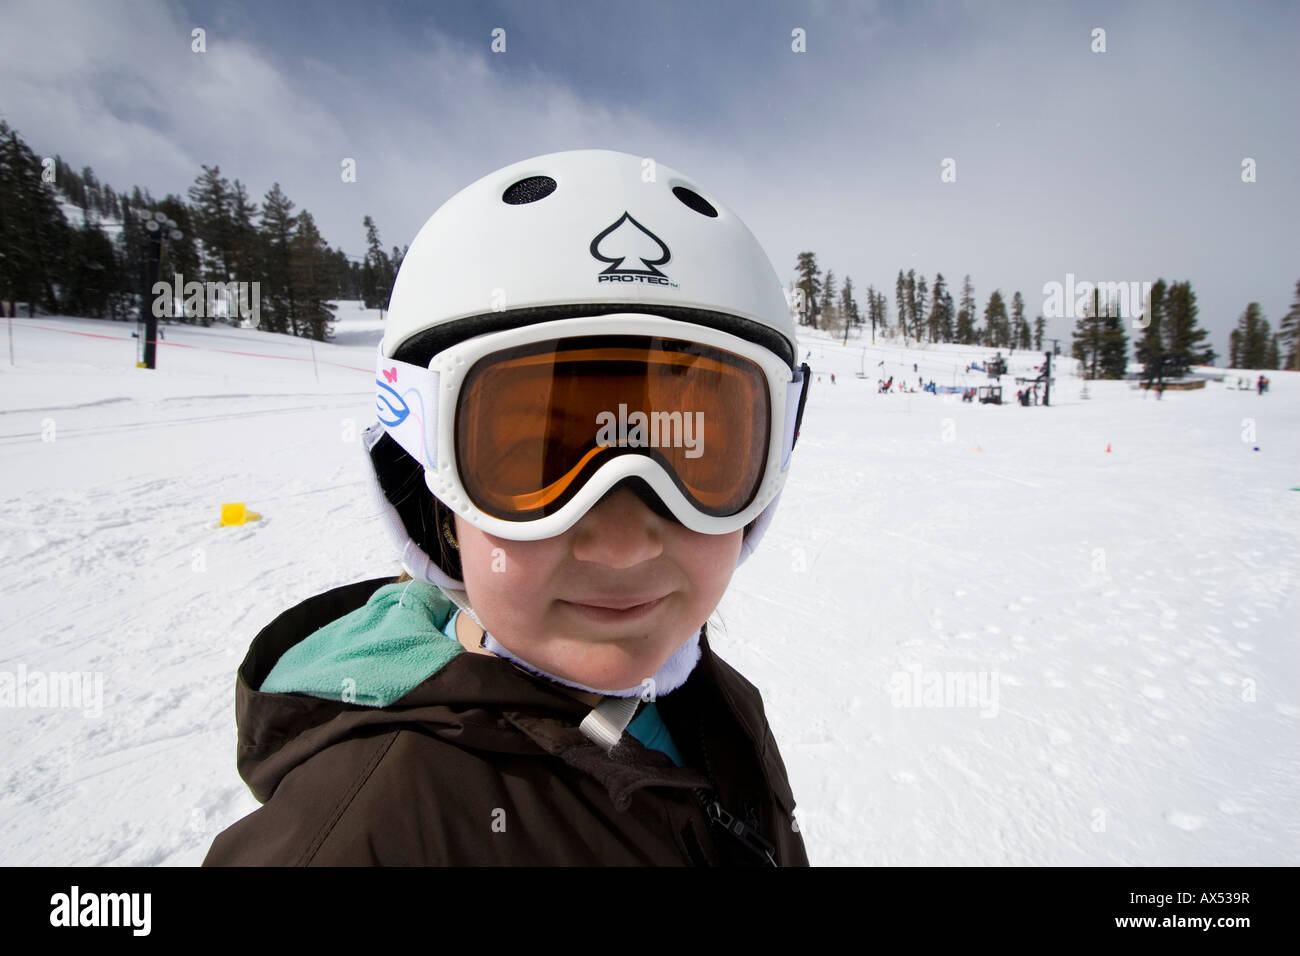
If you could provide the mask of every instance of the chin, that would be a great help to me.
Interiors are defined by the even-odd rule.
[[[677,648],[664,648],[658,653],[645,655],[629,654],[626,647],[618,646],[622,642],[605,639],[600,642],[601,650],[595,650],[575,667],[554,671],[559,675],[587,686],[611,690],[620,690],[639,686],[645,680],[654,676]]]

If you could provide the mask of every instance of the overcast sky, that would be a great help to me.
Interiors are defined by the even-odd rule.
[[[709,187],[747,221],[788,283],[798,252],[807,249],[862,291],[871,283],[890,297],[898,268],[944,274],[951,286],[970,273],[981,311],[991,290],[1022,291],[1030,319],[1041,311],[1049,281],[1190,279],[1222,365],[1229,331],[1249,301],[1259,301],[1275,329],[1291,302],[1300,272],[1300,108],[1300,5],[1292,3],[668,2],[261,2],[0,0],[0,113],[41,156],[56,154],[116,187],[185,194],[205,162],[244,182],[257,202],[277,180],[294,203],[311,211],[328,242],[356,255],[363,251],[362,216],[374,215],[386,248],[409,243],[424,220],[455,191],[493,169],[543,152],[600,146],[652,157]],[[357,159],[357,183],[341,182],[342,158]],[[194,28],[206,30],[206,53],[191,52]],[[493,29],[505,29],[506,52],[491,52]],[[940,181],[944,159],[955,159],[956,182]],[[1073,319],[1056,319],[1048,334],[1068,336]],[[1242,182],[1244,159],[1255,160],[1256,182]],[[794,29],[805,31],[807,52],[792,51]],[[1105,29],[1105,52],[1093,52],[1095,28]]]

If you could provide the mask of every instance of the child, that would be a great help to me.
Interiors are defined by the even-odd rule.
[[[787,775],[757,690],[711,650],[705,622],[773,517],[806,400],[809,366],[795,367],[795,330],[779,279],[758,243],[733,213],[687,178],[648,159],[601,149],[540,156],[492,173],[453,196],[423,226],[400,267],[377,359],[378,418],[363,441],[376,502],[400,550],[405,573],[334,588],[283,613],[256,636],[237,679],[238,768],[262,807],[217,836],[204,865],[395,865],[538,864],[807,865]]]

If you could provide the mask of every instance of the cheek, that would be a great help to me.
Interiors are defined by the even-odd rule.
[[[466,588],[472,603],[478,608],[499,608],[508,615],[528,613],[531,608],[529,600],[537,596],[548,573],[548,542],[520,542],[494,538],[462,522],[457,518],[457,531]]]
[[[692,535],[692,546],[681,549],[679,561],[694,583],[696,593],[702,601],[717,606],[735,570],[743,538],[743,530],[725,535]]]

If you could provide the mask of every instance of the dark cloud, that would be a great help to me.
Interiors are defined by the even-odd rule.
[[[257,199],[277,180],[295,202],[310,209],[329,242],[360,251],[362,215],[374,215],[387,245],[403,244],[450,193],[499,165],[557,149],[602,146],[652,156],[710,186],[749,222],[784,277],[803,248],[816,249],[824,265],[890,292],[897,268],[973,277],[981,304],[993,288],[1023,291],[1031,317],[1041,307],[1043,283],[1076,277],[1111,280],[1191,278],[1218,350],[1247,301],[1259,300],[1274,325],[1286,310],[1297,277],[1293,222],[1300,198],[1295,178],[1300,147],[1294,107],[1300,11],[1291,5],[1186,3],[1102,4],[579,3],[174,4],[9,2],[0,11],[0,111],[38,151],[89,166],[114,186],[184,193],[204,162],[244,181]],[[358,182],[344,185],[337,172],[344,157],[357,159]],[[1241,183],[1240,163],[1247,156],[1258,161],[1258,182]],[[206,29],[208,53],[190,52],[191,29]],[[956,160],[957,183],[939,181],[944,158]],[[495,28],[506,30],[507,53],[489,51]],[[1096,27],[1106,29],[1106,53],[1090,49]],[[791,51],[794,29],[804,30],[806,53]]]

